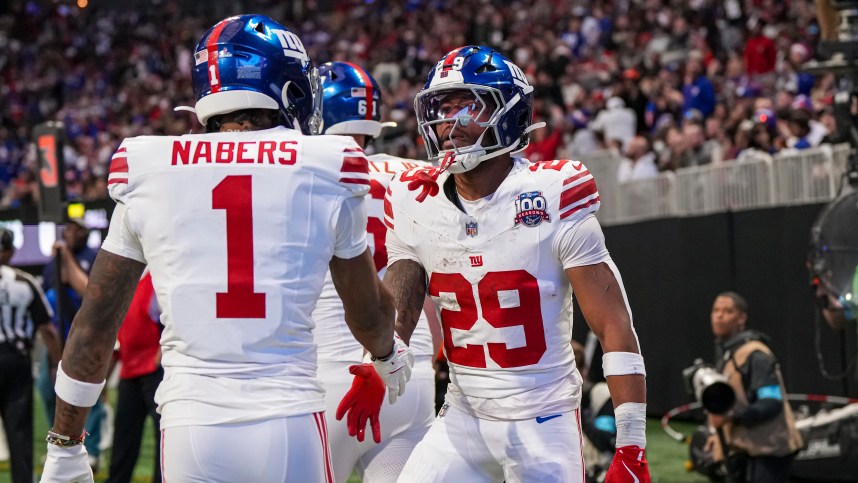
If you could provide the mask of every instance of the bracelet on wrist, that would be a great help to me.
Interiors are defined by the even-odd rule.
[[[62,447],[70,447],[83,444],[88,433],[85,430],[78,438],[73,438],[69,436],[59,434],[49,430],[45,438],[47,443]]]
[[[378,360],[378,361],[385,362],[391,359],[393,356],[395,352],[395,342],[392,347],[390,352],[386,355],[381,357],[371,356],[371,360],[374,362]]]

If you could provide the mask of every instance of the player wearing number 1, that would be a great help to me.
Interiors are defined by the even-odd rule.
[[[434,416],[434,373],[432,365],[433,343],[428,322],[422,315],[409,343],[416,360],[406,393],[393,404],[383,404],[384,387],[370,364],[360,364],[364,356],[362,347],[350,336],[343,320],[343,306],[330,280],[326,279],[325,286],[312,314],[316,327],[314,334],[318,345],[319,377],[325,386],[327,408],[326,413],[334,470],[335,482],[344,483],[356,469],[364,483],[394,483],[412,450],[425,434]],[[351,135],[361,147],[381,133],[381,91],[375,80],[359,66],[344,62],[330,62],[319,67],[322,86],[322,133]],[[370,197],[367,201],[368,224],[367,230],[371,236],[375,266],[381,276],[387,266],[383,198],[394,173],[417,167],[430,166],[429,163],[377,154],[369,157]],[[374,442],[365,437],[367,419],[369,420]]]
[[[582,163],[563,160],[534,163],[510,155],[527,147],[529,132],[540,126],[531,124],[533,90],[520,68],[499,53],[487,47],[467,46],[448,53],[431,71],[424,89],[414,98],[418,125],[430,158],[440,160],[439,168],[414,169],[397,176],[389,185],[386,216],[389,265],[384,280],[393,293],[398,311],[396,330],[405,339],[414,325],[426,290],[439,308],[451,381],[444,406],[424,439],[417,445],[398,480],[404,483],[459,481],[476,482],[584,482],[579,413],[582,383],[571,346],[571,290],[575,292],[587,321],[606,352],[602,363],[616,409],[617,451],[606,482],[649,482],[645,458],[645,370],[619,273],[611,260],[595,216],[600,200],[593,177]]]
[[[194,111],[208,134],[126,139],[112,159],[108,184],[110,193],[117,203],[103,249],[94,263],[83,305],[74,322],[57,376],[57,417],[48,438],[48,455],[42,481],[92,481],[81,434],[86,413],[99,396],[118,329],[145,264],[149,266],[165,326],[161,341],[165,376],[155,396],[161,413],[161,466],[165,481],[332,482],[332,473],[325,426],[323,390],[316,377],[316,357],[310,315],[329,268],[345,308],[345,319],[357,340],[376,358],[374,365],[387,385],[398,390],[408,377],[407,350],[393,340],[393,299],[381,288],[367,243],[364,195],[369,189],[368,161],[352,139],[338,136],[303,136],[314,123],[313,95],[318,82],[299,37],[266,16],[246,15],[224,19],[204,34],[195,51],[194,86],[197,100]]]

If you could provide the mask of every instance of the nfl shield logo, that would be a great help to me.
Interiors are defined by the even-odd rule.
[[[467,236],[472,237],[476,237],[478,233],[478,225],[476,221],[471,220],[471,221],[466,222],[465,227],[466,232]]]

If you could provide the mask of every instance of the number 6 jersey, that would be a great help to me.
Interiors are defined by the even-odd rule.
[[[602,233],[593,215],[600,205],[594,179],[580,162],[556,161],[533,163],[519,159],[495,193],[479,202],[463,202],[468,214],[459,209],[445,194],[451,187],[419,203],[408,185],[418,178],[416,169],[397,176],[391,184],[386,201],[387,246],[390,265],[402,259],[415,260],[424,267],[429,278],[428,292],[438,308],[444,334],[444,350],[450,365],[451,382],[446,400],[465,411],[485,419],[512,420],[575,410],[580,402],[581,378],[575,367],[571,344],[572,313],[571,288],[564,269],[609,261]],[[437,180],[442,187],[451,175],[443,172]]]
[[[155,396],[162,414],[162,427],[240,422],[324,411],[323,391],[316,379],[316,352],[309,315],[318,297],[332,256],[349,259],[366,251],[366,217],[363,198],[369,187],[368,163],[362,151],[350,138],[338,136],[302,136],[298,131],[278,128],[254,132],[127,138],[112,159],[108,181],[109,190],[117,205],[103,249],[148,264],[162,312],[163,333],[161,339],[165,377]]]
[[[345,314],[342,302],[328,273],[321,295],[311,315],[316,325],[314,335],[318,348],[318,361],[323,362],[344,362],[361,363],[364,355],[364,349],[355,339],[345,321]],[[387,265],[387,253],[385,247],[385,241],[387,229],[384,223],[384,196],[391,179],[397,174],[410,168],[431,166],[427,162],[394,157],[384,154],[368,155],[369,166],[370,186],[369,196],[366,201],[368,219],[367,230],[376,268],[382,278]],[[417,357],[434,355],[432,338],[428,323],[421,310],[421,316],[409,343],[412,353]]]

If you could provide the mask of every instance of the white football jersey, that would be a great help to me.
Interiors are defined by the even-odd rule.
[[[420,262],[429,277],[428,292],[438,308],[444,335],[444,350],[450,366],[451,383],[447,400],[469,413],[488,419],[524,419],[576,409],[580,400],[581,377],[575,368],[571,345],[572,321],[571,287],[564,269],[610,260],[603,243],[591,243],[595,231],[602,238],[593,214],[599,209],[599,198],[594,179],[581,162],[560,160],[532,163],[519,158],[497,191],[470,214],[463,213],[444,193],[444,182],[452,175],[443,172],[438,179],[441,192],[420,202],[415,199],[418,192],[407,188],[418,170],[411,170],[395,177],[387,194],[391,209],[387,213],[389,264],[405,258]]]
[[[328,272],[321,295],[312,314],[312,318],[316,325],[315,338],[318,348],[319,361],[333,362],[348,361],[359,363],[363,357],[363,348],[355,339],[345,322],[342,302],[335,289]],[[384,197],[391,179],[395,174],[412,168],[432,166],[428,162],[398,158],[384,154],[368,156],[370,180],[370,198],[366,201],[368,218],[367,227],[369,244],[372,248],[375,265],[380,277],[383,277],[387,264],[387,252],[385,244],[387,229],[384,224]],[[425,315],[422,314],[409,343],[415,356],[434,356],[431,334]]]
[[[366,251],[366,218],[363,196],[369,189],[368,161],[353,139],[341,136],[305,136],[291,129],[277,128],[262,131],[131,138],[124,141],[113,158],[108,181],[110,194],[118,203],[103,249],[148,264],[162,312],[161,320],[165,327],[161,339],[165,377],[156,394],[163,427],[193,424],[217,424],[305,414],[324,410],[323,389],[316,379],[316,355],[310,313],[319,295],[331,257],[352,258]]]

